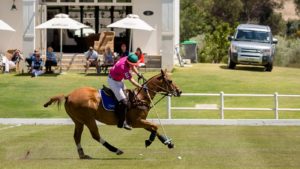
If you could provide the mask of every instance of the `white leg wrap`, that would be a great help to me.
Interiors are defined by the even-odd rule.
[[[77,143],[77,149],[79,149],[77,150],[82,149],[80,142],[78,145]]]
[[[103,144],[106,142],[104,139],[100,138],[100,143]]]

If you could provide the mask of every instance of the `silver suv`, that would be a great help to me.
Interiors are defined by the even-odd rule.
[[[271,72],[273,68],[273,63],[275,51],[275,45],[279,41],[273,37],[269,26],[256,25],[250,24],[242,24],[238,26],[234,36],[227,37],[231,42],[229,50],[228,67],[230,69],[235,69],[237,63],[238,64],[257,65],[265,67],[265,70]]]

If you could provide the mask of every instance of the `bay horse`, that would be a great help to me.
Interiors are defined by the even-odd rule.
[[[58,107],[65,100],[64,106],[67,113],[75,124],[74,138],[77,148],[78,154],[80,159],[90,159],[91,157],[85,154],[80,143],[84,125],[87,126],[93,138],[109,150],[119,155],[123,154],[123,151],[111,145],[100,136],[96,122],[96,120],[107,125],[117,125],[118,121],[116,114],[114,112],[110,112],[104,109],[102,105],[102,101],[98,90],[90,87],[82,87],[75,90],[66,96],[60,95],[52,97],[48,102],[43,105],[47,107],[53,103],[57,103]],[[130,92],[129,93],[129,99],[131,104],[126,115],[127,122],[134,128],[143,128],[151,132],[149,139],[145,141],[145,146],[149,147],[156,137],[164,144],[168,146],[168,148],[173,148],[174,144],[165,136],[157,132],[158,128],[157,125],[146,120],[148,114],[151,108],[151,100],[159,93],[166,95],[179,97],[181,93],[180,89],[176,85],[170,78],[165,71],[161,70],[161,73],[144,82],[143,86],[148,86],[145,88],[137,88]]]

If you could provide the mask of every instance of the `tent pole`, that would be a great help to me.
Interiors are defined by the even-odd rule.
[[[62,73],[62,29],[60,29],[60,73]]]
[[[129,53],[130,53],[132,45],[132,34],[133,32],[131,28],[130,31],[130,35],[129,46],[129,50],[128,48]]]

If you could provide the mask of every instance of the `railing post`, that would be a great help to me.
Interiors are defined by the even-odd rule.
[[[171,112],[171,96],[168,96],[167,99],[167,109],[168,115],[168,119],[172,119]]]
[[[222,90],[220,93],[220,116],[223,121],[224,118],[224,93]]]
[[[275,92],[274,97],[275,106],[274,111],[275,119],[278,120],[279,119],[278,108],[278,94],[279,93]]]

